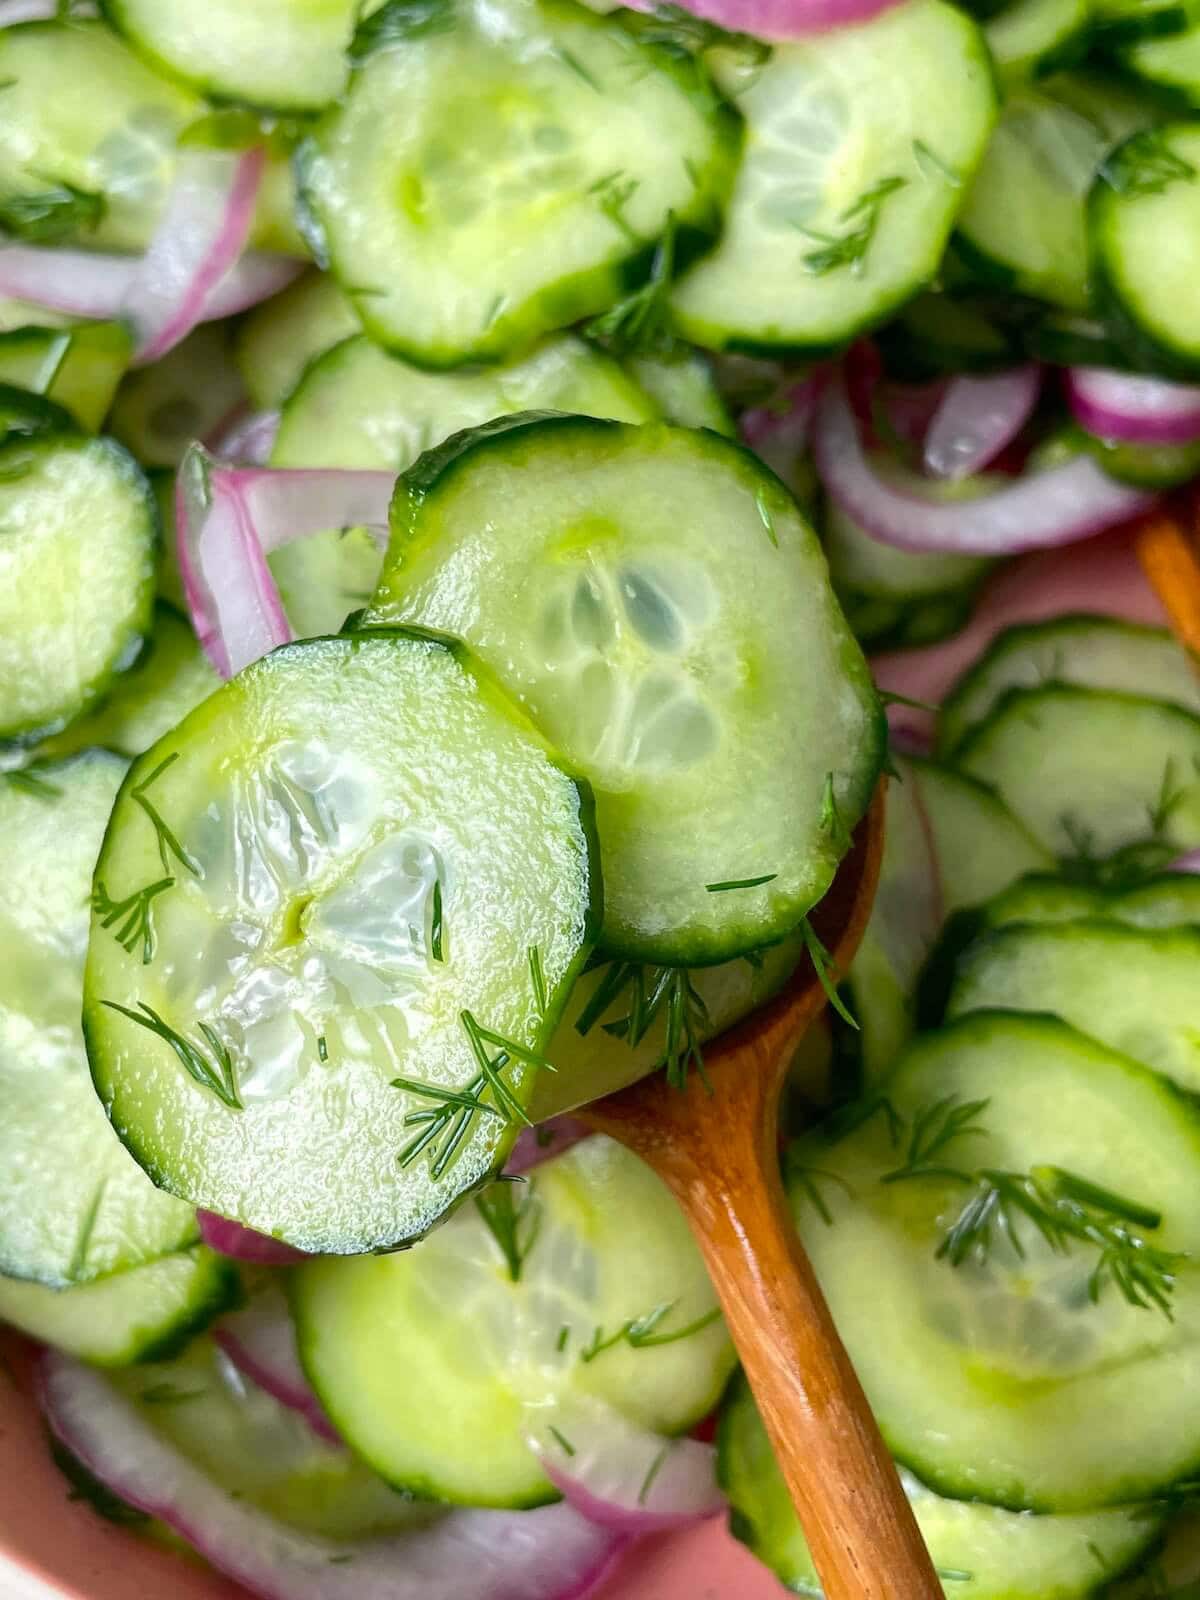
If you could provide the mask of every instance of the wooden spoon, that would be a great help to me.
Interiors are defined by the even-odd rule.
[[[778,1105],[788,1067],[803,1036],[820,1014],[827,997],[809,963],[774,1001],[723,1036],[704,1053],[711,1094],[694,1072],[684,1090],[667,1089],[656,1074],[577,1113],[587,1123],[619,1140],[650,1164],[679,1200],[702,1250],[729,1327],[796,1506],[827,1600],[942,1600],[942,1590],[894,1468],[791,1220],[779,1173]],[[883,841],[884,798],[882,785],[827,896],[812,915],[812,925],[834,958],[835,976],[846,971],[862,937],[875,892]]]
[[[1200,515],[1200,496],[1192,501],[1191,514],[1186,524],[1168,511],[1154,512],[1142,522],[1137,537],[1137,553],[1143,569],[1162,602],[1177,638],[1196,655],[1200,657],[1200,533],[1197,520]]]

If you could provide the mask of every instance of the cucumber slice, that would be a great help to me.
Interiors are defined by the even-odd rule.
[[[418,1506],[389,1488],[344,1448],[319,1437],[303,1418],[242,1378],[211,1339],[204,1338],[175,1360],[111,1375],[111,1383],[170,1444],[233,1497],[267,1512],[285,1526],[342,1541],[419,1527],[440,1515],[436,1507]]]
[[[78,1025],[91,873],[125,764],[117,757],[95,750],[63,763],[38,766],[0,778],[0,871],[7,886],[0,922],[0,945],[6,953],[0,992],[0,1169],[6,1176],[0,1192],[0,1273],[58,1286],[82,1283],[150,1261],[195,1240],[197,1229],[192,1211],[155,1189],[115,1138],[92,1088]]]
[[[204,656],[189,623],[172,607],[161,602],[156,605],[154,630],[135,666],[116,680],[113,692],[98,710],[78,720],[39,747],[39,759],[63,756],[90,746],[103,746],[131,759],[145,751],[219,687],[220,680]]]
[[[437,15],[392,0],[363,25],[348,93],[300,153],[302,188],[334,273],[373,338],[424,365],[438,367],[500,358],[547,332],[609,307],[646,275],[657,239],[674,223],[682,250],[711,237],[732,178],[741,130],[689,56],[639,42],[614,19],[599,17],[565,0],[436,0]]]
[[[194,1203],[310,1251],[354,1252],[413,1240],[504,1160],[533,1089],[534,1069],[592,935],[589,805],[574,781],[553,762],[539,738],[457,646],[408,633],[290,645],[243,671],[134,764],[117,800],[96,877],[117,895],[152,892],[153,948],[126,950],[95,915],[86,976],[85,1024],[94,1078],[116,1128],[158,1184]],[[476,1023],[508,1043],[472,1045]],[[175,1044],[127,1016],[139,1007]],[[541,983],[534,980],[530,949],[539,951]],[[475,1097],[466,1109],[444,1095]]]
[[[0,1319],[35,1339],[95,1365],[109,1367],[162,1359],[188,1343],[192,1337],[239,1300],[240,1284],[233,1263],[198,1245],[135,1268],[125,1270],[79,1287],[58,1290],[44,1285],[0,1277]]]
[[[1163,38],[1182,33],[1189,27],[1190,13],[1186,0],[1091,0],[1096,42],[1109,47],[1142,39]]]
[[[41,434],[72,434],[75,430],[75,425],[70,415],[59,405],[27,390],[0,384],[0,446],[19,438],[26,439]]]
[[[988,718],[1007,690],[1035,688],[1050,682],[1074,684],[1095,689],[1122,691],[1160,698],[1200,712],[1200,681],[1190,657],[1166,629],[1130,623],[1116,617],[1093,614],[1073,614],[1007,628],[993,638],[987,649],[958,681],[943,702],[939,716],[937,750],[950,759],[974,728]]]
[[[345,57],[360,7],[356,0],[257,0],[250,8],[236,0],[207,0],[201,16],[188,0],[103,0],[104,15],[141,53],[163,72],[218,100],[244,102],[257,107],[289,113],[317,111],[340,94],[347,77]]]
[[[1134,42],[1120,53],[1121,63],[1132,73],[1154,85],[1179,92],[1193,105],[1200,104],[1200,24],[1181,7],[1176,14],[1187,18],[1188,25],[1167,37],[1157,36]]]
[[[291,1277],[301,1359],[322,1403],[344,1438],[388,1482],[421,1495],[480,1506],[531,1506],[558,1498],[526,1436],[550,1406],[568,1402],[601,1402],[643,1427],[665,1433],[683,1432],[712,1409],[735,1361],[699,1251],[674,1200],[650,1168],[613,1141],[597,1136],[539,1167],[525,1186],[492,1189],[409,1254],[303,1265]]]
[[[684,276],[671,296],[675,319],[686,338],[716,349],[807,352],[829,349],[880,322],[935,276],[962,194],[984,152],[994,115],[993,79],[986,48],[974,22],[940,0],[911,0],[865,23],[805,40],[776,44],[765,67],[726,86],[748,125],[746,150],[719,247]]]
[[[227,323],[203,324],[161,360],[128,376],[119,389],[108,428],[146,467],[177,467],[191,443],[216,433],[245,402],[239,373],[233,362],[230,332]]]
[[[1054,862],[994,791],[984,784],[936,762],[909,755],[898,762],[904,782],[913,784],[931,835],[941,888],[943,914],[947,916],[991,899],[1022,875],[1052,868]]]
[[[973,1600],[1083,1600],[1130,1566],[1158,1538],[1162,1519],[1141,1506],[1078,1514],[1033,1516],[979,1503],[942,1498],[903,1467],[899,1476],[947,1596],[967,1595]],[[790,1592],[820,1597],[822,1590],[800,1523],[746,1381],[739,1377],[723,1404],[718,1435],[719,1475],[731,1506],[730,1531],[775,1573]]]
[[[1188,483],[1200,473],[1200,442],[1171,445],[1138,445],[1123,441],[1103,439],[1087,435],[1087,445],[1106,474],[1121,482],[1148,489],[1168,489]]]
[[[235,335],[235,357],[244,385],[256,410],[278,409],[294,390],[310,361],[361,331],[361,325],[349,303],[332,278],[319,272],[310,272],[276,296],[250,311],[241,321]]]
[[[992,560],[947,553],[919,554],[899,549],[871,536],[834,502],[826,501],[820,530],[835,587],[860,596],[905,601],[941,600],[956,594],[968,599],[995,564]],[[994,479],[979,479],[978,483],[994,483]]]
[[[78,326],[80,320],[67,314],[54,311],[46,307],[0,296],[0,332],[9,332],[35,327],[60,329]]]
[[[0,447],[0,690],[0,737],[26,736],[62,726],[91,707],[138,655],[151,623],[158,528],[153,497],[135,462],[111,440],[50,436],[8,439]]]
[[[634,380],[650,397],[667,420],[685,426],[697,428],[703,427],[731,437],[736,436],[736,429],[718,387],[708,358],[700,351],[678,346],[668,353],[660,355],[632,355],[625,358],[624,365]]]
[[[114,394],[132,355],[132,339],[122,324],[100,322],[59,330],[27,326],[0,334],[0,382],[35,392],[63,406],[83,429],[93,433],[100,427],[112,404]]]
[[[1131,1305],[1102,1265],[1101,1246],[1068,1234],[1054,1250],[1027,1215],[1010,1201],[1003,1227],[992,1207],[990,1232],[969,1234],[963,1212],[990,1192],[981,1174],[1042,1175],[1041,1206],[1053,1223],[1070,1214],[1054,1201],[1049,1170],[1103,1188],[1077,1209],[1110,1231],[1121,1222],[1101,1198],[1126,1211],[1127,1246],[1106,1259],[1117,1265],[1133,1252],[1145,1266],[1151,1251],[1194,1254],[1200,1242],[1200,1116],[1172,1085],[1051,1018],[980,1011],[916,1042],[881,1086],[898,1124],[880,1114],[863,1117],[843,1136],[816,1132],[793,1147],[789,1192],[809,1255],[891,1451],[939,1493],[1021,1510],[1086,1511],[1151,1498],[1195,1469],[1200,1411],[1200,1349],[1191,1332],[1200,1307],[1200,1275],[1193,1264],[1174,1262],[1174,1291],[1163,1290],[1174,1322],[1152,1304]],[[937,1147],[928,1176],[880,1182],[907,1165],[918,1117],[930,1137],[950,1112],[978,1131],[947,1138]],[[953,1265],[944,1241],[956,1224],[961,1264]],[[816,1184],[825,1216],[809,1198]]]
[[[938,642],[960,631],[972,615],[976,592],[974,588],[911,600],[891,596],[863,594],[838,583],[836,593],[852,632],[864,649],[875,652],[924,647]]]
[[[1051,876],[1033,875],[1019,881],[985,907],[988,927],[1000,927],[1010,923],[1052,923],[1089,918],[1104,918],[1139,928],[1169,928],[1200,924],[1200,877],[1170,872],[1120,893]]]
[[[1134,135],[1110,156],[1092,189],[1089,204],[1089,226],[1099,297],[1135,351],[1157,361],[1159,368],[1191,374],[1200,372],[1200,315],[1193,302],[1193,282],[1182,243],[1200,227],[1200,122],[1176,122]]]
[[[960,955],[947,1013],[952,1017],[976,1010],[1004,1009],[1053,1013],[1080,1030],[1162,1074],[1192,1094],[1200,1090],[1200,1033],[1197,1029],[1197,997],[1200,992],[1200,927],[1146,929],[1087,920],[1034,926],[1013,925],[984,934]]]
[[[986,23],[984,34],[1001,82],[1009,85],[1040,76],[1083,54],[1092,20],[1091,0],[1015,0]]]
[[[601,1098],[665,1066],[678,1075],[690,1064],[687,1038],[679,1042],[680,1054],[668,1061],[668,1020],[675,991],[681,991],[691,1033],[702,1052],[704,1045],[775,996],[783,988],[807,953],[802,933],[792,933],[780,943],[750,957],[695,970],[646,968],[620,961],[599,965],[581,976],[546,1053],[559,1071],[538,1076],[529,1115],[538,1123]],[[656,994],[661,996],[642,1033],[634,1020],[639,996],[647,1013]]]
[[[342,343],[313,362],[284,407],[271,464],[284,467],[408,468],[425,450],[458,431],[500,416],[532,409],[558,410],[638,422],[655,419],[658,408],[616,361],[572,335],[549,339],[531,354],[501,366],[460,373],[434,373],[417,368],[360,336]],[[366,529],[335,530],[288,545],[271,555],[270,562],[292,625],[301,637],[339,630],[349,613],[368,603],[379,579],[383,558]]]
[[[1142,871],[1162,866],[1175,856],[1200,844],[1200,716],[1167,702],[1133,695],[1053,684],[1035,690],[1010,690],[961,744],[956,758],[962,770],[992,785],[1039,842],[1059,858],[1115,875],[1132,866]]]
[[[921,382],[949,374],[998,371],[1015,364],[1021,354],[1009,332],[992,320],[991,307],[942,293],[922,293],[901,310],[896,319],[878,333],[877,342],[889,374],[904,381]]]
[[[392,544],[366,625],[414,622],[466,637],[596,790],[605,886],[604,944],[615,955],[676,966],[715,963],[773,942],[793,928],[828,887],[845,844],[834,814],[851,830],[866,809],[882,759],[882,718],[866,667],[831,596],[818,543],[780,483],[747,452],[709,432],[536,415],[493,423],[428,454],[401,480],[393,506]]]
[[[983,271],[1009,288],[1075,311],[1087,311],[1090,300],[1085,200],[1099,166],[1114,145],[1153,118],[1150,110],[1139,96],[1104,81],[1067,73],[1049,80],[1039,89],[1022,89],[1007,100],[980,170],[968,194],[958,221],[960,246]]]

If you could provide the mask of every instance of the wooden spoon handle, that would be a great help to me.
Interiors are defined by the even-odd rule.
[[[1137,540],[1137,552],[1145,573],[1156,590],[1178,639],[1192,651],[1200,654],[1200,541],[1195,528],[1187,529],[1167,510],[1154,512],[1140,527]],[[1193,519],[1198,508],[1193,507]]]
[[[799,1514],[827,1600],[942,1600],[943,1592],[891,1460],[787,1210],[774,1153],[746,1149],[744,1162],[729,1162],[728,1126],[724,1127],[724,1161],[661,1169],[686,1211],[703,1252],[761,1414]]]

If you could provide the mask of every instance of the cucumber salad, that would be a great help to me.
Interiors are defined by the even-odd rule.
[[[1089,576],[1173,504],[1189,519],[1200,457],[1200,17],[1186,0],[642,0],[207,0],[0,0],[0,1310],[71,1494],[109,1517],[190,1550],[262,1600],[572,1600],[623,1593],[619,1564],[640,1536],[718,1517],[788,1591],[820,1595],[820,1580],[695,1241],[664,1182],[579,1113],[652,1074],[655,1094],[704,1096],[708,1042],[796,983],[821,983],[832,1004],[791,1067],[780,1155],[789,1205],[950,1600],[1163,1600],[1200,1580],[1200,684],[1196,660],[1128,584],[1113,604]],[[811,920],[884,787],[887,832],[875,907],[850,970],[837,971]],[[880,692],[868,653],[920,663],[931,701]],[[1069,604],[1036,575],[1056,546],[1076,576]]]

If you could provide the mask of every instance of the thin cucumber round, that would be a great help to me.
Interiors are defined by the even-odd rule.
[[[1193,1262],[1200,1242],[1200,1115],[1173,1085],[1051,1018],[979,1011],[915,1042],[871,1100],[824,1135],[818,1129],[789,1153],[789,1191],[806,1247],[891,1452],[939,1493],[1019,1510],[1083,1512],[1152,1498],[1196,1470],[1200,1411],[1200,1350],[1190,1332],[1200,1307],[1200,1277]]]
[[[0,383],[26,389],[63,406],[79,426],[92,433],[101,426],[110,409],[119,382],[128,365],[133,347],[129,332],[121,323],[97,322],[59,330],[35,327],[18,328],[0,335]]]
[[[1031,875],[1017,882],[985,907],[988,927],[1000,927],[1013,922],[1050,923],[1088,918],[1102,918],[1140,928],[1200,927],[1200,876],[1180,873],[1168,873],[1149,880],[1133,888],[1117,892],[1048,875]]]
[[[1001,81],[1009,85],[1041,76],[1083,52],[1093,15],[1090,0],[1014,0],[985,24],[984,33]]]
[[[1116,617],[1082,613],[1011,627],[998,634],[945,698],[940,709],[937,742],[940,754],[949,759],[977,725],[986,719],[1007,690],[1036,688],[1049,682],[1074,684],[1095,689],[1124,691],[1171,701],[1200,712],[1200,682],[1185,650],[1166,629],[1130,623]]]
[[[231,1262],[198,1244],[141,1266],[122,1271],[78,1287],[60,1289],[0,1276],[0,1319],[31,1337],[94,1365],[109,1367],[166,1359],[237,1302],[241,1292],[237,1272]]]
[[[829,559],[831,576],[836,587],[858,595],[917,602],[960,594],[970,597],[994,564],[991,560],[945,552],[921,554],[898,549],[871,536],[834,502],[826,501],[821,524],[822,541]],[[994,478],[977,480],[983,493],[985,484],[994,484]],[[943,492],[945,498],[963,498],[960,485],[958,495]]]
[[[1163,1518],[1144,1506],[1073,1514],[1034,1516],[976,1502],[942,1498],[901,1467],[901,1482],[948,1598],[962,1592],[973,1600],[1084,1600],[1129,1567],[1159,1536]],[[719,1475],[731,1505],[730,1531],[773,1571],[790,1592],[818,1597],[823,1593],[800,1523],[747,1384],[739,1377],[723,1403],[718,1435]]]
[[[836,584],[835,591],[853,633],[864,649],[874,652],[918,648],[936,643],[956,633],[966,625],[974,608],[976,591],[974,587],[911,600],[895,596],[861,593],[843,584]]]
[[[1124,441],[1099,438],[1088,435],[1086,444],[1105,472],[1119,481],[1138,487],[1154,490],[1175,488],[1191,481],[1200,473],[1200,441],[1171,445],[1139,445]]]
[[[205,438],[220,430],[244,402],[240,378],[232,358],[230,330],[228,323],[203,323],[161,360],[129,374],[120,385],[107,427],[146,467],[177,467],[188,447],[198,438]]]
[[[79,1024],[92,871],[125,763],[109,753],[92,751],[62,763],[36,766],[0,777],[0,871],[7,886],[0,921],[0,944],[5,956],[0,983],[0,1169],[0,1272],[54,1286],[81,1284],[147,1262],[192,1242],[197,1233],[193,1211],[155,1188],[113,1135],[90,1080]]]
[[[949,374],[997,371],[1013,365],[1019,358],[1019,348],[1010,332],[994,319],[994,307],[932,291],[917,295],[876,338],[889,374],[903,381],[919,382]]]
[[[826,350],[885,320],[918,289],[933,280],[962,195],[982,156],[995,114],[991,64],[979,30],[967,16],[938,0],[910,0],[864,24],[774,46],[768,63],[727,86],[748,127],[747,144],[719,247],[683,277],[671,298],[675,320],[686,337],[707,347],[767,354]]]
[[[236,363],[252,403],[259,410],[279,409],[295,389],[309,363],[329,349],[361,331],[361,323],[334,280],[326,274],[313,271],[247,314],[241,321],[235,333]]]
[[[163,1188],[309,1251],[351,1253],[413,1240],[501,1164],[524,1120],[540,1057],[594,930],[590,801],[529,726],[459,646],[417,633],[385,633],[291,645],[252,665],[209,699],[133,765],[118,797],[96,873],[97,896],[134,897],[148,935],[123,942],[96,909],[86,973],[85,1028],[95,1084],[121,1137]]]
[[[302,1361],[323,1405],[346,1440],[388,1483],[433,1498],[486,1506],[532,1506],[557,1498],[527,1437],[551,1405],[602,1403],[646,1429],[682,1433],[712,1409],[735,1360],[700,1253],[675,1202],[649,1167],[611,1140],[595,1136],[538,1168],[525,1186],[500,1185],[484,1193],[414,1251],[378,1259],[313,1263],[293,1274],[291,1291]]]
[[[478,429],[425,456],[397,486],[389,558],[364,624],[418,623],[465,637],[596,790],[605,886],[604,944],[613,954],[675,966],[717,963],[780,939],[820,900],[873,789],[882,754],[881,713],[864,663],[833,600],[818,544],[784,487],[746,451],[708,431],[532,415]]]
[[[1153,85],[1179,92],[1193,105],[1200,104],[1200,27],[1192,15],[1186,28],[1167,36],[1151,37],[1134,42],[1120,52],[1121,63],[1131,72]]]
[[[147,481],[132,458],[112,440],[48,435],[7,441],[0,448],[0,728],[0,737],[29,737],[65,725],[100,701],[118,675],[136,659],[151,623],[158,528],[156,509]]]
[[[394,0],[362,24],[349,91],[300,152],[304,199],[333,272],[373,339],[431,368],[502,358],[545,333],[606,309],[645,278],[663,231],[674,228],[676,254],[714,234],[736,161],[741,129],[689,56],[639,42],[621,23],[560,0],[435,0],[436,18]]]
[[[273,111],[300,113],[318,110],[338,96],[347,78],[345,55],[360,7],[356,0],[255,0],[251,6],[240,0],[206,0],[202,13],[188,0],[103,0],[106,18],[158,69],[216,100],[241,102]]]
[[[703,352],[679,345],[667,353],[626,356],[623,364],[630,375],[655,403],[666,420],[688,427],[703,427],[734,437],[736,429],[716,381],[710,361]]]

